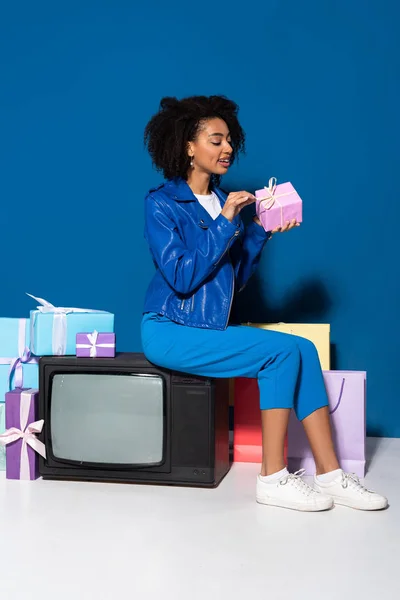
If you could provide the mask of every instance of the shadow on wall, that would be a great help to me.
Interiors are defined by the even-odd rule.
[[[255,273],[244,290],[237,296],[236,307],[238,317],[242,323],[252,322],[257,323],[275,323],[279,322],[294,323],[318,323],[329,322],[329,320],[324,320],[332,305],[331,295],[325,285],[319,280],[306,280],[298,287],[293,290],[278,307],[271,307],[265,298],[265,294],[260,277]],[[331,370],[337,369],[337,354],[335,344],[331,344]]]

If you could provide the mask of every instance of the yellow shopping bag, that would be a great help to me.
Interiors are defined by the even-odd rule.
[[[242,323],[244,325],[266,329],[294,335],[306,338],[313,342],[316,347],[320,361],[322,370],[330,370],[330,324],[317,324],[295,323],[274,323],[270,324],[262,323],[249,323]],[[234,405],[234,387],[233,380],[230,380],[230,391],[229,395],[230,401],[230,405]]]

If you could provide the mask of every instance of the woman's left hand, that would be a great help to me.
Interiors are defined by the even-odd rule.
[[[296,219],[291,220],[293,221],[286,221],[286,223],[284,226],[280,226],[275,229],[271,231],[271,234],[280,233],[282,233],[294,228],[300,226],[300,222],[299,224]],[[254,217],[253,219],[258,225],[262,226],[262,225],[258,217]]]

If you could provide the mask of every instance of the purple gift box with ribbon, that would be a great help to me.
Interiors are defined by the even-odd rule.
[[[78,333],[76,336],[76,357],[91,357],[93,358],[98,357],[115,357],[116,342],[115,339],[115,333],[97,332],[96,330],[91,333]]]
[[[6,393],[5,402],[6,432],[0,435],[0,444],[6,447],[6,479],[15,479],[34,480],[39,477],[38,462],[38,454],[46,457],[45,446],[36,436],[43,428],[43,420],[37,421],[38,389],[15,389]]]
[[[269,180],[269,185],[255,192],[256,199],[256,212],[265,231],[271,231],[286,224],[286,221],[290,221],[296,219],[298,223],[302,223],[302,200],[290,182],[277,185],[277,181],[274,177]]]

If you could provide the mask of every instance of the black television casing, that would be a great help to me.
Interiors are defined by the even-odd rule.
[[[184,486],[216,487],[229,470],[229,403],[228,380],[200,377],[161,368],[151,363],[140,353],[118,353],[115,358],[84,358],[73,356],[57,356],[41,357],[39,363],[39,419],[44,419],[44,428],[39,437],[46,447],[46,459],[39,457],[39,471],[44,479],[78,480],[164,484]],[[87,463],[61,459],[53,455],[51,427],[51,396],[53,375],[70,373],[91,374],[155,375],[162,377],[164,394],[164,433],[163,456],[161,463],[149,465],[120,465],[104,463]]]

